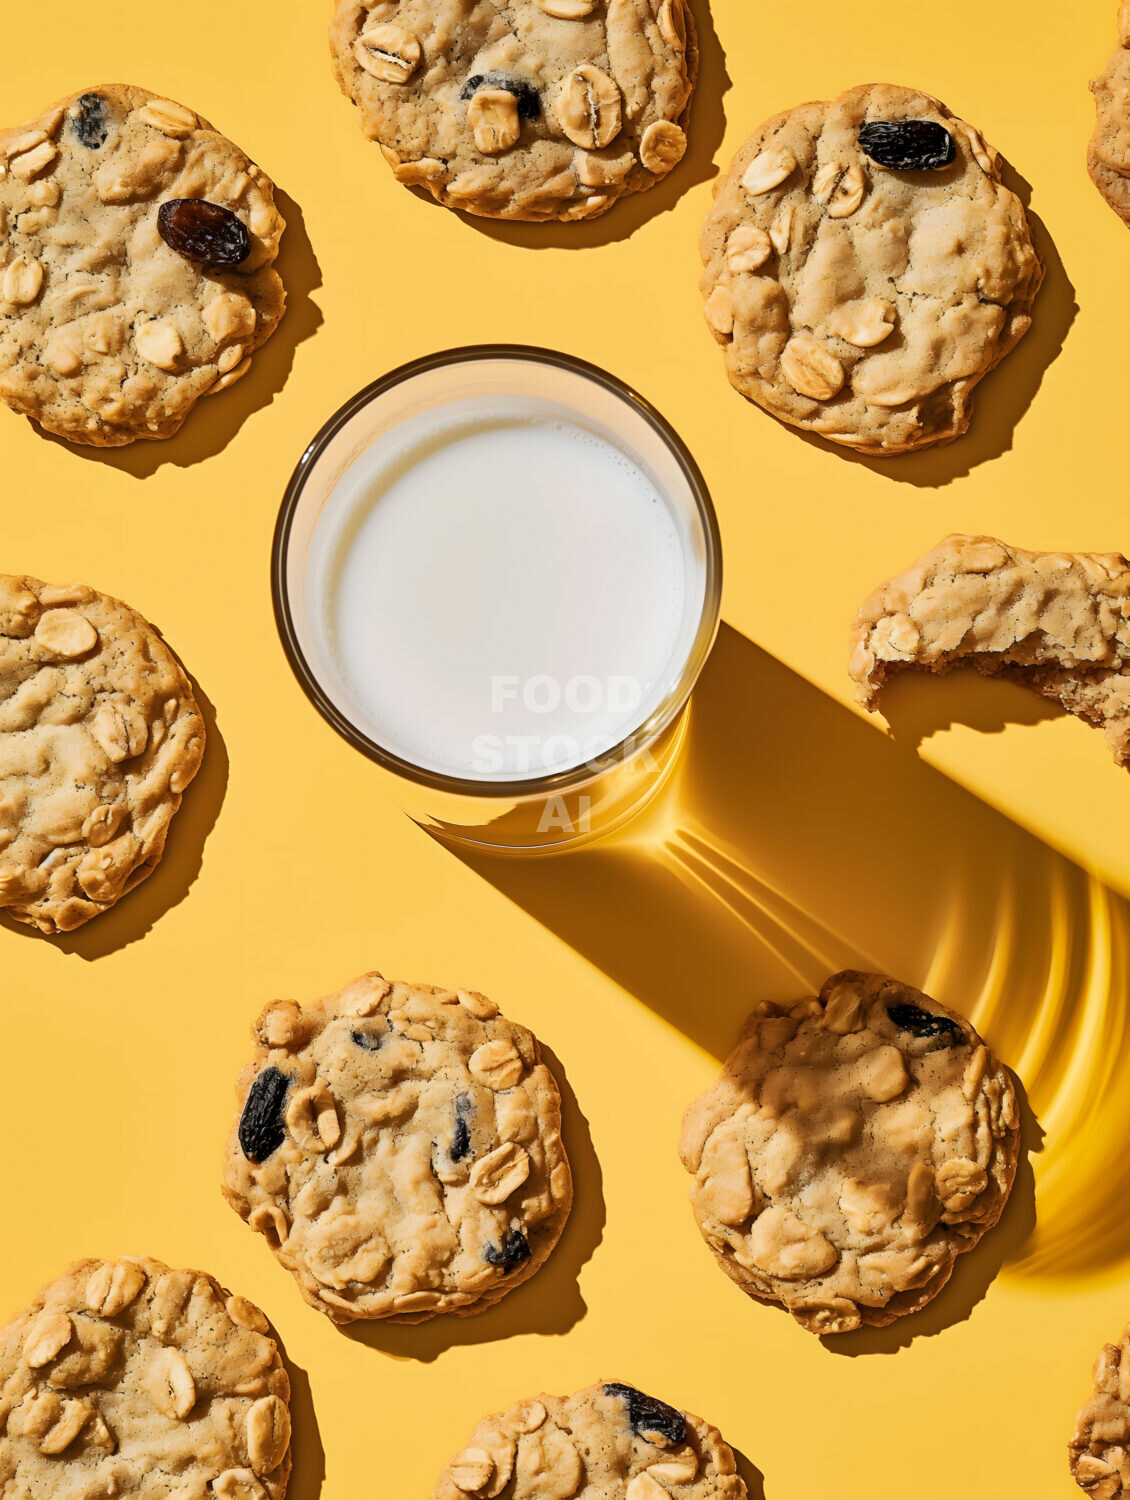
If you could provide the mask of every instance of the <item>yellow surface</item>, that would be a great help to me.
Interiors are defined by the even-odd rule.
[[[862,595],[952,529],[985,529],[1030,547],[1125,549],[1130,236],[1089,185],[1082,160],[1092,117],[1086,83],[1113,45],[1115,4],[1034,8],[1028,0],[716,2],[712,24],[697,2],[705,56],[689,160],[656,192],[587,227],[525,229],[464,220],[397,186],[336,92],[325,57],[322,2],[65,0],[4,6],[2,118],[17,122],[65,91],[100,80],[131,80],[190,102],[254,155],[285,191],[290,314],[242,386],[200,409],[176,440],[109,455],[69,449],[0,411],[3,567],[119,593],[163,628],[215,709],[210,749],[158,873],[117,911],[60,942],[1,928],[2,1315],[74,1256],[136,1250],[207,1269],[266,1306],[296,1367],[296,1500],[422,1497],[480,1413],[540,1388],[564,1392],[604,1375],[633,1381],[712,1419],[763,1474],[768,1500],[1070,1496],[1063,1449],[1097,1349],[1130,1315],[1126,1060],[1130,788],[1098,736],[1011,688],[963,681],[904,683],[889,696],[895,739],[845,709],[844,629]],[[323,726],[292,681],[273,631],[266,563],[280,491],[308,435],[358,386],[405,359],[455,343],[496,339],[552,344],[605,365],[649,396],[684,433],[712,485],[726,545],[726,629],[698,699],[690,752],[668,801],[627,840],[549,865],[476,867],[431,842],[383,798],[370,767]],[[342,1333],[307,1309],[264,1247],[220,1200],[217,1164],[252,1017],[269,997],[322,994],[365,968],[485,989],[544,1038],[567,1078],[578,1203],[562,1246],[538,1279],[483,1318],[416,1329]],[[730,391],[699,311],[695,239],[716,168],[769,112],[876,77],[925,87],[983,129],[1027,182],[1049,271],[1030,335],[982,390],[973,432],[948,450],[880,463],[839,455],[778,426]],[[857,958],[893,969],[975,1015],[1028,1088],[1031,1164],[1006,1218],[931,1310],[889,1333],[822,1345],[775,1311],[750,1304],[714,1267],[692,1221],[674,1143],[683,1106],[710,1080],[748,1005]]]

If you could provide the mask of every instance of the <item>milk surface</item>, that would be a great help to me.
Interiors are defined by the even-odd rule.
[[[423,768],[474,780],[507,781],[575,767],[611,748],[644,721],[678,679],[697,626],[703,591],[674,514],[651,475],[611,436],[537,400],[498,402],[468,401],[398,427],[357,459],[338,483],[317,525],[308,563],[307,590],[355,723],[387,750]]]

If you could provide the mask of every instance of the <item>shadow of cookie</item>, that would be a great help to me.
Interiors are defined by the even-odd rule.
[[[730,1444],[736,1462],[738,1473],[745,1484],[748,1494],[748,1500],[767,1500],[764,1476],[758,1467],[740,1450]]]
[[[881,712],[897,741],[916,750],[935,734],[945,732],[959,725],[987,734],[1002,733],[1009,725],[1030,725],[1065,716],[1066,711],[1017,683],[983,676],[972,667],[942,674],[900,674],[884,688]]]

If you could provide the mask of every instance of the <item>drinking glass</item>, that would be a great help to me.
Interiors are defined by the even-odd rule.
[[[689,698],[713,643],[719,620],[721,556],[716,516],[701,473],[679,436],[651,405],[612,374],[561,352],[520,345],[481,345],[448,350],[413,361],[385,375],[355,395],[327,422],[303,453],[286,490],[276,526],[272,558],[272,584],[276,619],[283,646],[296,677],[315,708],[340,735],[375,764],[395,801],[420,825],[445,840],[501,853],[528,854],[567,850],[611,831],[641,810],[660,788],[673,765],[685,732]],[[646,475],[668,504],[683,550],[688,595],[678,645],[665,678],[649,698],[647,717],[612,747],[568,769],[490,779],[453,775],[415,763],[382,741],[379,729],[367,720],[331,647],[311,571],[320,520],[332,508],[344,476],[375,445],[473,398],[540,404],[618,448]]]

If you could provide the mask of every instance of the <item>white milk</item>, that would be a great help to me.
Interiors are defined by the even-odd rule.
[[[569,769],[613,747],[644,721],[678,680],[700,618],[705,582],[672,510],[649,473],[607,433],[582,425],[570,414],[539,400],[476,398],[401,424],[355,460],[335,488],[314,531],[306,582],[312,612],[358,727],[392,753],[424,769],[492,783]]]

